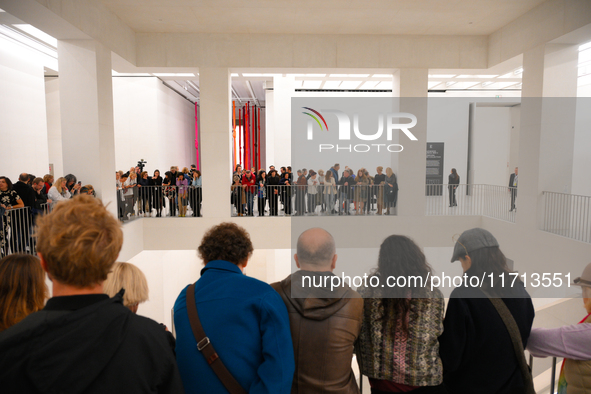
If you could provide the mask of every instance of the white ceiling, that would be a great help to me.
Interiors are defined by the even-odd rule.
[[[386,34],[427,35],[489,35],[500,28],[547,0],[346,0],[165,0],[98,0],[136,32],[181,33],[221,33],[312,34]]]

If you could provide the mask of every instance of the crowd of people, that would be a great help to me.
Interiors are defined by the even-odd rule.
[[[170,171],[166,171],[163,178],[157,168],[151,175],[138,166],[130,168],[128,172],[116,171],[116,184],[118,195],[118,215],[120,220],[125,221],[137,216],[144,217],[159,217],[166,216],[166,207],[168,206],[169,216],[187,217],[189,206],[191,209],[190,216],[197,217],[201,216],[201,207],[202,197],[201,188],[202,184],[201,173],[195,165],[191,165],[191,169],[185,167],[180,172],[177,166],[171,166]]]
[[[207,230],[197,250],[205,265],[198,280],[181,291],[174,306],[176,340],[163,325],[137,315],[138,305],[148,299],[147,280],[140,270],[128,263],[115,263],[123,242],[121,226],[97,198],[81,196],[57,205],[53,211],[37,220],[38,257],[16,254],[0,259],[0,379],[4,393],[104,393],[109,392],[142,393],[360,393],[351,365],[355,353],[361,373],[369,377],[372,393],[533,393],[533,379],[525,364],[524,346],[536,355],[566,357],[561,378],[565,394],[587,393],[591,388],[591,323],[591,263],[572,284],[581,286],[587,316],[578,325],[552,329],[530,329],[535,315],[532,301],[519,277],[508,290],[485,280],[480,287],[470,287],[470,279],[452,291],[446,312],[441,292],[426,285],[388,288],[386,277],[428,277],[433,272],[418,244],[404,235],[390,235],[380,245],[379,257],[368,281],[374,285],[353,290],[345,282],[334,288],[330,284],[337,264],[336,243],[331,234],[320,228],[307,229],[299,236],[294,259],[299,270],[271,285],[243,274],[255,249],[246,230],[233,223],[222,223]],[[497,239],[487,230],[477,228],[463,232],[455,244],[451,261],[459,261],[467,278],[490,272],[509,283],[510,271]],[[48,299],[44,272],[51,280],[53,298]],[[312,277],[324,286],[305,286],[304,277]]]
[[[53,175],[47,174],[42,178],[26,173],[22,173],[18,176],[18,180],[15,184],[7,176],[0,176],[0,220],[1,224],[0,243],[0,255],[4,256],[10,253],[32,251],[34,241],[31,230],[37,216],[50,211],[58,202],[67,200],[79,194],[85,194],[96,195],[92,185],[82,186],[73,173],[59,178],[55,181]]]
[[[367,169],[361,168],[356,172],[346,166],[341,174],[338,162],[327,170],[299,169],[293,175],[291,167],[281,167],[279,173],[272,164],[268,172],[264,170],[244,169],[238,164],[233,174],[231,202],[235,209],[237,216],[254,216],[256,203],[257,216],[264,216],[268,212],[269,216],[278,216],[281,209],[286,216],[321,215],[356,215],[375,213],[379,215],[386,214],[393,214],[397,203],[398,193],[397,179],[391,168],[377,167],[375,176],[371,176]]]

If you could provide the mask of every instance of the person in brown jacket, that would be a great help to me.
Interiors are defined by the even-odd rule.
[[[288,309],[296,366],[291,393],[296,394],[334,393],[345,394],[358,394],[359,390],[351,366],[354,344],[359,336],[363,314],[363,300],[358,293],[345,285],[332,288],[332,277],[338,278],[332,272],[335,268],[337,258],[334,240],[330,233],[320,228],[313,228],[301,233],[297,243],[297,252],[294,257],[299,270],[281,281],[271,285],[280,295]]]

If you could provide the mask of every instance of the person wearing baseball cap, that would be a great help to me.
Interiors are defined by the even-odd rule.
[[[462,285],[454,289],[451,293],[444,321],[444,333],[439,337],[440,353],[443,365],[444,383],[449,393],[491,393],[520,392],[525,386],[509,333],[504,322],[488,297],[501,298],[516,321],[523,344],[527,344],[535,313],[532,301],[522,282],[517,280],[510,286],[513,278],[507,265],[505,256],[500,249],[497,239],[487,230],[480,228],[473,228],[462,233],[455,243],[451,262],[460,261],[466,278]]]
[[[572,285],[581,287],[584,306],[587,314],[578,324],[549,329],[545,328],[533,328],[527,346],[527,350],[536,357],[563,357],[564,359],[558,382],[558,393],[581,394],[591,392],[591,349],[590,345],[591,339],[591,263],[586,266],[581,275],[573,281]]]

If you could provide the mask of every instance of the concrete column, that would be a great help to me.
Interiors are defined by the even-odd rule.
[[[523,75],[521,125],[519,143],[519,165],[518,210],[517,223],[526,230],[536,231],[542,225],[543,215],[543,206],[542,191],[552,191],[570,193],[572,184],[573,157],[576,115],[577,75],[578,47],[572,45],[546,44],[535,48],[524,53],[523,65],[524,71]],[[537,201],[537,204],[520,204],[519,201]]]
[[[542,138],[540,144],[540,181],[539,190],[566,193],[571,193],[577,102],[578,56],[578,45],[548,44],[545,47],[543,87],[544,100],[542,121]]]
[[[91,40],[59,40],[58,45],[58,57],[60,85],[60,104],[62,135],[63,174],[73,173],[83,184],[92,184],[100,197],[112,213],[116,215],[115,160],[113,114],[113,100],[110,50],[98,42]]]
[[[394,74],[393,95],[401,97],[398,111],[412,113],[417,117],[417,125],[410,130],[419,141],[412,141],[400,132],[398,138],[399,143],[405,147],[403,151],[397,154],[398,162],[398,183],[399,187],[398,202],[398,216],[423,216],[425,212],[426,153],[427,123],[428,69],[400,69],[398,73]]]
[[[231,93],[231,81],[229,68],[200,68],[200,127],[201,144],[200,148],[203,179],[203,197],[202,204],[204,217],[230,218],[231,214],[230,197],[232,180],[231,155],[232,150]]]
[[[274,128],[273,132],[274,162],[267,158],[268,165],[275,165],[277,170],[282,166],[289,166],[292,164],[291,159],[291,99],[294,93],[295,76],[275,76],[274,81],[273,100]]]

